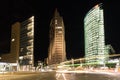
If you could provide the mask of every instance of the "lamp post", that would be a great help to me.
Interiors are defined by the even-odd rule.
[[[80,65],[82,68],[82,61],[81,60],[83,59],[80,59]]]
[[[71,61],[72,59],[72,67],[74,71],[74,59],[72,57]]]

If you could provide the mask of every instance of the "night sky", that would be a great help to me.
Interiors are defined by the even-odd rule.
[[[43,60],[48,56],[49,38],[49,29],[50,21],[53,16],[56,7],[63,18],[65,27],[65,31],[66,47],[67,58],[69,59],[74,58],[84,57],[84,25],[83,21],[86,14],[89,10],[97,4],[99,3],[103,3],[104,15],[105,35],[105,44],[111,44],[112,46],[115,50],[117,54],[120,53],[120,28],[119,30],[120,24],[119,26],[120,13],[119,2],[112,0],[106,0],[102,1],[94,0],[79,0],[79,2],[78,2],[74,0],[72,1],[68,0],[55,0],[57,1],[49,0],[12,0],[6,1],[8,0],[4,0],[0,2],[0,54],[4,53],[9,53],[10,49],[10,41],[11,25],[16,22],[19,21],[21,21],[20,22],[25,20],[31,16],[35,16],[35,60]]]

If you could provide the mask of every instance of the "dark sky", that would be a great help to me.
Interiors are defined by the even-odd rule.
[[[10,34],[11,26],[14,22],[19,21],[23,21],[29,17],[33,15],[35,16],[35,60],[42,60],[47,57],[48,52],[49,40],[49,29],[50,21],[53,16],[55,8],[57,8],[60,14],[63,18],[65,27],[65,31],[66,47],[67,58],[69,59],[72,58],[76,58],[83,57],[84,55],[84,25],[83,21],[86,13],[94,6],[99,3],[103,3],[104,14],[105,34],[105,39],[106,43],[104,44],[111,44],[114,49],[115,49],[116,53],[120,53],[120,32],[119,25],[120,13],[119,2],[112,0],[106,0],[102,1],[94,0],[77,0],[80,2],[78,2],[74,0],[72,1],[68,0],[54,0],[56,1],[50,0],[8,0],[4,0],[0,2],[0,53],[5,53],[9,52],[10,38]]]

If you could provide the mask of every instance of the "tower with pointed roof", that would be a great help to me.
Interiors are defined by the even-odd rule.
[[[63,19],[60,15],[58,11],[57,10],[56,8],[53,18],[51,19],[50,28],[50,33],[49,31],[50,35],[50,43],[49,48],[48,52],[49,50],[48,57],[48,64],[50,65],[55,64],[59,64],[61,62],[66,60],[66,54],[65,39],[65,31]]]

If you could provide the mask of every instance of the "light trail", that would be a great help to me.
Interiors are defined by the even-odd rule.
[[[100,58],[111,57],[115,57],[120,56],[120,54],[114,54],[112,55],[102,55],[94,56],[87,58],[83,58],[73,59],[75,63],[76,62],[79,61],[79,62],[85,60],[89,59]],[[60,64],[72,63],[72,60],[68,60],[68,61],[61,62]]]

